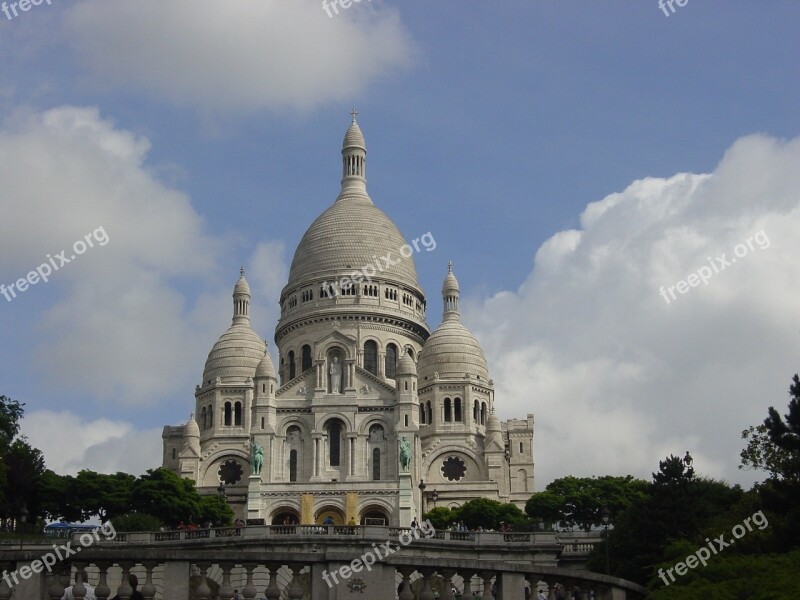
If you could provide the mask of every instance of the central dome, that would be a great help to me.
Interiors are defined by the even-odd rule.
[[[402,250],[407,256],[406,241],[395,225],[383,211],[376,207],[367,196],[354,195],[340,198],[317,218],[307,230],[297,248],[291,265],[288,283],[289,288],[320,278],[326,278],[331,282],[369,266],[374,268],[377,277],[394,281],[414,289],[420,288],[413,258],[401,256]],[[391,266],[386,266],[387,259],[396,262]]]

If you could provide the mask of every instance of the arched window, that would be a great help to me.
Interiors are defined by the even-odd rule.
[[[204,406],[201,410],[200,415],[200,428],[202,429],[206,429],[206,422],[207,416],[205,407]]]
[[[374,448],[372,454],[372,479],[376,481],[381,480],[381,453],[379,448]]]
[[[523,442],[520,442],[519,445],[519,453],[522,454],[524,453],[523,446]]]
[[[385,373],[387,378],[395,378],[397,369],[397,345],[389,343],[386,348],[385,365]]]
[[[302,371],[304,372],[312,367],[312,360],[311,347],[308,345],[304,345],[302,348]]]
[[[420,414],[420,424],[424,424],[426,423],[425,416],[425,408],[424,403],[421,403],[419,408]]]
[[[224,406],[224,426],[231,426],[232,416],[232,408],[230,402],[226,402]]]
[[[481,410],[480,421],[481,425],[485,425],[486,421],[487,405],[484,401],[481,405]]]
[[[296,366],[295,355],[294,351],[290,351],[287,356],[289,371],[289,380],[295,379],[296,375]]]
[[[432,423],[432,409],[431,402],[429,401],[425,404],[427,404],[427,423],[430,424]]]
[[[174,461],[177,457],[177,450],[176,448],[172,448],[172,458]]]
[[[474,401],[473,412],[473,422],[478,423],[479,421],[479,411],[480,413],[479,403],[477,399]]]
[[[444,422],[451,422],[452,418],[451,399],[446,397],[444,400]]]
[[[376,342],[372,340],[367,340],[364,345],[364,369],[373,374],[373,375],[377,375],[377,363],[378,347]]]
[[[261,417],[261,429],[263,430],[265,427],[265,418],[263,417]]]
[[[214,413],[212,405],[210,405],[209,404],[207,413],[208,423],[208,428],[212,428],[214,424]]]
[[[340,466],[340,459],[341,425],[339,422],[334,420],[328,425],[329,451],[329,462],[330,466]]]
[[[458,422],[462,422],[462,402],[460,398],[454,398],[454,421]]]
[[[297,450],[290,450],[289,465],[289,482],[297,482],[297,463],[298,461]]]
[[[409,426],[409,419],[408,415],[404,415],[404,426],[407,427]]]
[[[410,358],[414,359],[414,351],[412,347],[409,346],[405,349]]]
[[[242,426],[242,404],[236,401],[234,409],[234,426]]]

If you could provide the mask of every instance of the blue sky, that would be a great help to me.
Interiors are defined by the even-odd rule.
[[[465,320],[484,345],[497,386],[497,408],[503,418],[536,414],[536,489],[559,475],[629,473],[647,477],[664,455],[692,450],[700,472],[749,484],[757,475],[737,471],[740,430],[763,419],[769,405],[785,407],[790,378],[798,369],[800,215],[798,73],[800,6],[791,1],[763,3],[690,1],[667,18],[654,0],[634,2],[480,2],[362,1],[330,19],[318,2],[257,0],[140,2],[56,1],[0,21],[0,182],[0,282],[9,284],[99,226],[110,239],[10,302],[0,296],[0,392],[27,403],[26,432],[55,469],[142,470],[160,462],[160,426],[186,421],[207,352],[230,322],[230,290],[243,263],[254,290],[254,326],[272,344],[277,301],[294,249],[305,229],[338,194],[340,143],[354,104],[367,141],[369,194],[409,239],[431,231],[437,250],[415,256],[433,327],[439,324],[441,279],[452,259],[464,296]],[[658,288],[672,285],[761,230],[771,243],[753,247],[740,263],[667,304]]]

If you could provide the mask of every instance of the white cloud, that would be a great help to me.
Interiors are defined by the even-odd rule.
[[[161,431],[157,429],[138,431],[129,423],[104,419],[88,420],[68,411],[37,410],[27,413],[22,423],[22,433],[28,437],[30,443],[43,452],[47,467],[60,474],[74,474],[83,469],[106,473],[121,471],[139,475],[150,469],[161,465]]]
[[[377,2],[363,2],[329,19],[320,2],[273,0],[171,0],[167,2],[152,0],[85,0],[75,3],[65,22],[66,32],[81,60],[101,83],[137,87],[181,106],[191,106],[206,110],[247,111],[288,108],[307,109],[332,100],[350,100],[378,76],[410,65],[414,51],[396,9]]]
[[[502,417],[534,412],[537,490],[557,476],[629,472],[647,478],[667,454],[691,451],[701,474],[749,483],[754,475],[738,471],[741,429],[762,421],[769,405],[786,408],[790,378],[798,370],[800,305],[797,301],[800,243],[800,138],[785,142],[757,134],[738,140],[728,151],[713,173],[706,175],[679,174],[667,179],[651,178],[634,182],[625,190],[588,205],[581,218],[582,230],[557,233],[536,252],[535,268],[516,292],[504,291],[484,300],[466,299],[465,318],[485,347],[497,388],[496,402]],[[672,286],[725,252],[731,259],[734,247],[763,230],[771,244],[763,249],[758,245],[725,270],[667,304],[659,295],[659,286]]]
[[[203,361],[215,338],[228,326],[231,312],[230,293],[236,278],[235,268],[225,280],[231,286],[219,285],[221,267],[234,244],[232,237],[209,232],[187,196],[156,179],[147,162],[149,140],[117,128],[94,109],[63,107],[40,113],[20,112],[9,118],[0,131],[0,178],[4,186],[4,200],[0,208],[0,282],[13,282],[65,248],[69,259],[74,242],[101,229],[107,234],[107,244],[98,244],[51,275],[50,281],[31,287],[8,305],[5,315],[25,301],[46,306],[39,320],[28,328],[37,371],[50,385],[109,403],[122,401],[130,405],[152,405],[165,397],[184,396],[190,408],[193,383],[199,382]],[[269,254],[255,252],[260,273],[269,272]],[[200,292],[189,299],[181,289],[188,280],[200,286]],[[93,239],[104,240],[99,232]]]

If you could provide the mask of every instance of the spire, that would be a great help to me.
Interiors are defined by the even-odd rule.
[[[249,324],[249,303],[251,295],[249,285],[244,275],[244,268],[240,267],[240,276],[234,288],[233,295],[234,307],[233,320],[232,324]]]
[[[355,191],[366,192],[366,178],[365,174],[366,146],[364,138],[356,119],[358,112],[354,107],[350,112],[352,119],[351,123],[347,130],[343,141],[342,156],[343,163],[342,180],[342,193]]]
[[[448,273],[444,280],[442,289],[443,301],[443,321],[456,321],[460,320],[459,305],[459,301],[460,291],[458,282],[452,270],[452,262],[448,262]]]

